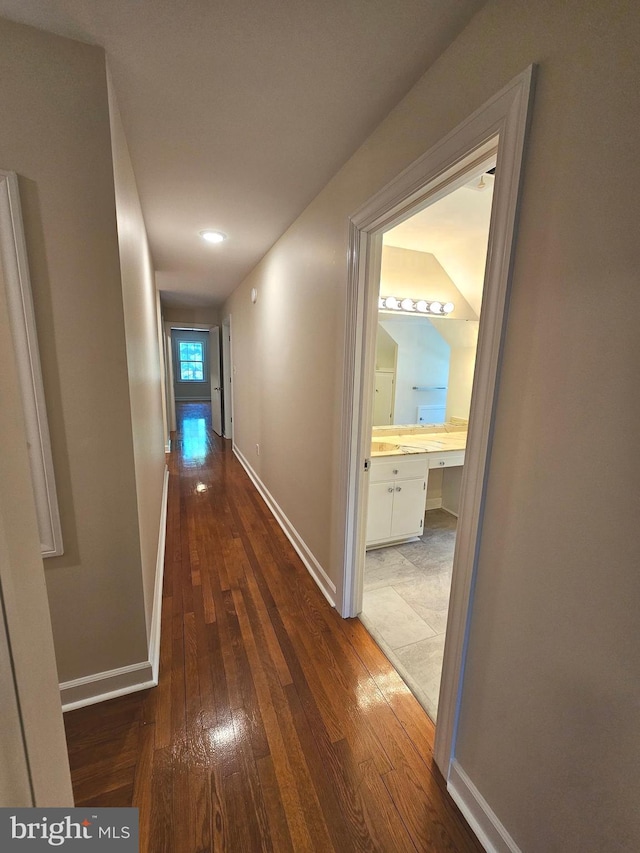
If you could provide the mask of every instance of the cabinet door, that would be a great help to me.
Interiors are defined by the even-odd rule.
[[[426,497],[425,478],[397,481],[393,482],[393,509],[391,521],[391,536],[395,538],[405,536],[418,535],[422,534]]]
[[[394,494],[394,483],[390,482],[370,483],[369,490],[369,499],[367,515],[366,542],[369,543],[389,538],[391,534],[391,524]]]

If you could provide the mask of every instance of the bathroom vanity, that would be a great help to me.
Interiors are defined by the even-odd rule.
[[[369,494],[366,535],[366,547],[373,548],[414,539],[422,534],[430,470],[462,466],[464,461],[467,434],[466,425],[442,424],[423,427],[410,425],[398,427],[375,428],[371,448],[371,462],[369,472]]]

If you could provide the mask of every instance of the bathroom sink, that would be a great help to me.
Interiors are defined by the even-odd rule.
[[[395,443],[380,441],[372,441],[371,446],[371,453],[381,453],[385,452],[394,453],[401,453],[402,451],[401,445]]]

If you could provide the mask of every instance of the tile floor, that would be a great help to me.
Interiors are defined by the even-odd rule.
[[[446,511],[439,509],[426,512],[424,533],[418,541],[369,551],[366,556],[362,621],[432,718],[436,719],[450,588],[457,519]]]

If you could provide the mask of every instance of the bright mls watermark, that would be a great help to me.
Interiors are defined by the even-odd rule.
[[[118,853],[138,853],[138,809],[132,808],[43,808],[0,808],[0,852],[28,853],[56,849],[89,853],[93,850]]]

